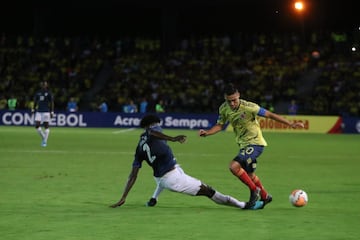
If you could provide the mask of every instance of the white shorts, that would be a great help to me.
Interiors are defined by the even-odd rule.
[[[42,123],[43,122],[50,122],[50,113],[48,112],[36,112],[35,115],[35,121],[38,121]]]
[[[197,194],[200,189],[202,182],[199,180],[186,174],[179,165],[176,165],[174,169],[170,171],[163,176],[159,178],[155,177],[155,179],[158,185],[163,188],[171,190],[171,191],[183,193],[194,196]]]

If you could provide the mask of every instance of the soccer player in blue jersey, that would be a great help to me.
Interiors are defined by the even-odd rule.
[[[34,100],[34,108],[32,109],[32,113],[35,113],[35,127],[41,138],[41,145],[42,147],[46,147],[50,131],[49,126],[50,119],[54,116],[54,102],[53,95],[49,89],[48,90],[48,85],[47,81],[43,81],[42,83],[41,81],[41,89],[35,93]],[[42,129],[41,124],[43,124],[44,128],[44,130]]]
[[[254,210],[263,208],[265,204],[263,201],[257,201],[250,206],[246,202],[242,202],[230,196],[221,193],[197,179],[186,174],[178,164],[171,149],[167,143],[168,141],[184,143],[186,139],[186,136],[180,135],[173,137],[163,134],[160,125],[160,118],[155,115],[147,115],[140,121],[140,126],[146,130],[141,136],[136,149],[135,156],[132,165],[132,169],[120,200],[116,203],[110,206],[114,208],[121,206],[125,203],[127,196],[135,182],[140,168],[142,167],[142,162],[146,161],[149,166],[153,168],[153,175],[157,184],[157,187],[152,197],[147,204],[149,206],[155,206],[157,202],[157,198],[163,189],[167,189],[174,192],[182,193],[193,196],[206,196],[217,204],[227,205],[243,209],[249,209]]]
[[[255,173],[257,165],[257,159],[262,153],[267,144],[264,138],[259,124],[257,120],[258,116],[272,119],[287,125],[292,128],[302,128],[304,127],[303,123],[297,122],[291,122],[279,115],[259,106],[258,104],[240,99],[240,93],[231,83],[225,87],[225,101],[219,108],[219,116],[216,124],[208,130],[200,129],[198,134],[202,137],[210,136],[217,133],[222,130],[227,123],[230,123],[234,130],[236,143],[237,143],[240,149],[238,153],[230,163],[229,167],[233,175],[239,178],[243,183],[247,185],[250,190],[250,195],[249,204],[255,204],[257,199],[260,197],[262,201],[266,204],[272,201],[272,196],[266,191],[261,182],[259,177]]]

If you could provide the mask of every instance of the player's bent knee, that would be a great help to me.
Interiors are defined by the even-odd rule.
[[[211,187],[204,184],[201,184],[199,192],[195,195],[200,196],[206,196],[210,198],[215,194],[215,190]]]
[[[245,171],[241,166],[240,164],[236,162],[233,162],[231,163],[229,168],[233,175],[238,176],[239,176]]]

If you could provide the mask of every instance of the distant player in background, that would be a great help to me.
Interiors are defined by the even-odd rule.
[[[34,97],[34,108],[32,109],[32,113],[35,113],[35,127],[42,140],[41,145],[42,147],[46,147],[50,131],[49,127],[49,123],[51,119],[54,115],[54,102],[53,95],[48,89],[48,84],[46,81],[42,81],[44,82],[41,82],[41,90],[37,91]],[[43,130],[41,124],[43,124],[44,129]]]
[[[153,170],[153,175],[157,183],[157,187],[152,197],[147,204],[149,206],[155,206],[157,202],[157,198],[163,189],[167,189],[176,192],[187,194],[193,196],[206,196],[211,200],[218,204],[226,205],[244,209],[249,209],[253,210],[263,208],[265,202],[258,201],[250,206],[247,203],[239,201],[231,196],[224,195],[197,179],[186,174],[178,164],[171,149],[166,141],[185,143],[186,136],[180,135],[173,137],[163,134],[160,125],[160,118],[155,115],[148,115],[141,119],[140,126],[146,130],[141,136],[136,149],[135,156],[132,166],[132,170],[129,176],[123,193],[119,201],[111,206],[112,208],[118,207],[124,204],[127,196],[135,182],[137,178],[138,172],[142,165],[144,159]]]
[[[250,190],[250,195],[249,204],[255,204],[260,195],[262,201],[266,204],[272,201],[272,196],[266,191],[261,182],[259,177],[255,173],[257,165],[257,159],[262,153],[267,144],[264,138],[259,124],[257,120],[257,116],[269,118],[282,123],[292,128],[304,127],[303,123],[295,122],[293,123],[278,115],[262,107],[257,104],[240,99],[240,93],[231,83],[225,87],[225,101],[219,108],[219,116],[216,124],[208,130],[200,129],[198,134],[202,137],[209,136],[215,134],[223,129],[225,125],[229,122],[234,130],[236,142],[240,149],[238,153],[230,163],[229,167],[233,175],[240,179],[243,183],[247,185]]]

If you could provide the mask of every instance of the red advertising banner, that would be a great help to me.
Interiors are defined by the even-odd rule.
[[[288,132],[311,133],[341,133],[342,131],[341,125],[342,121],[341,117],[337,116],[316,116],[299,115],[295,116],[282,116],[291,121],[298,122],[302,122],[306,126],[302,129],[298,128],[299,129],[293,129],[286,125],[267,118],[258,117],[258,121],[261,127],[264,132]],[[228,126],[226,130],[229,131],[233,130],[231,126]]]

